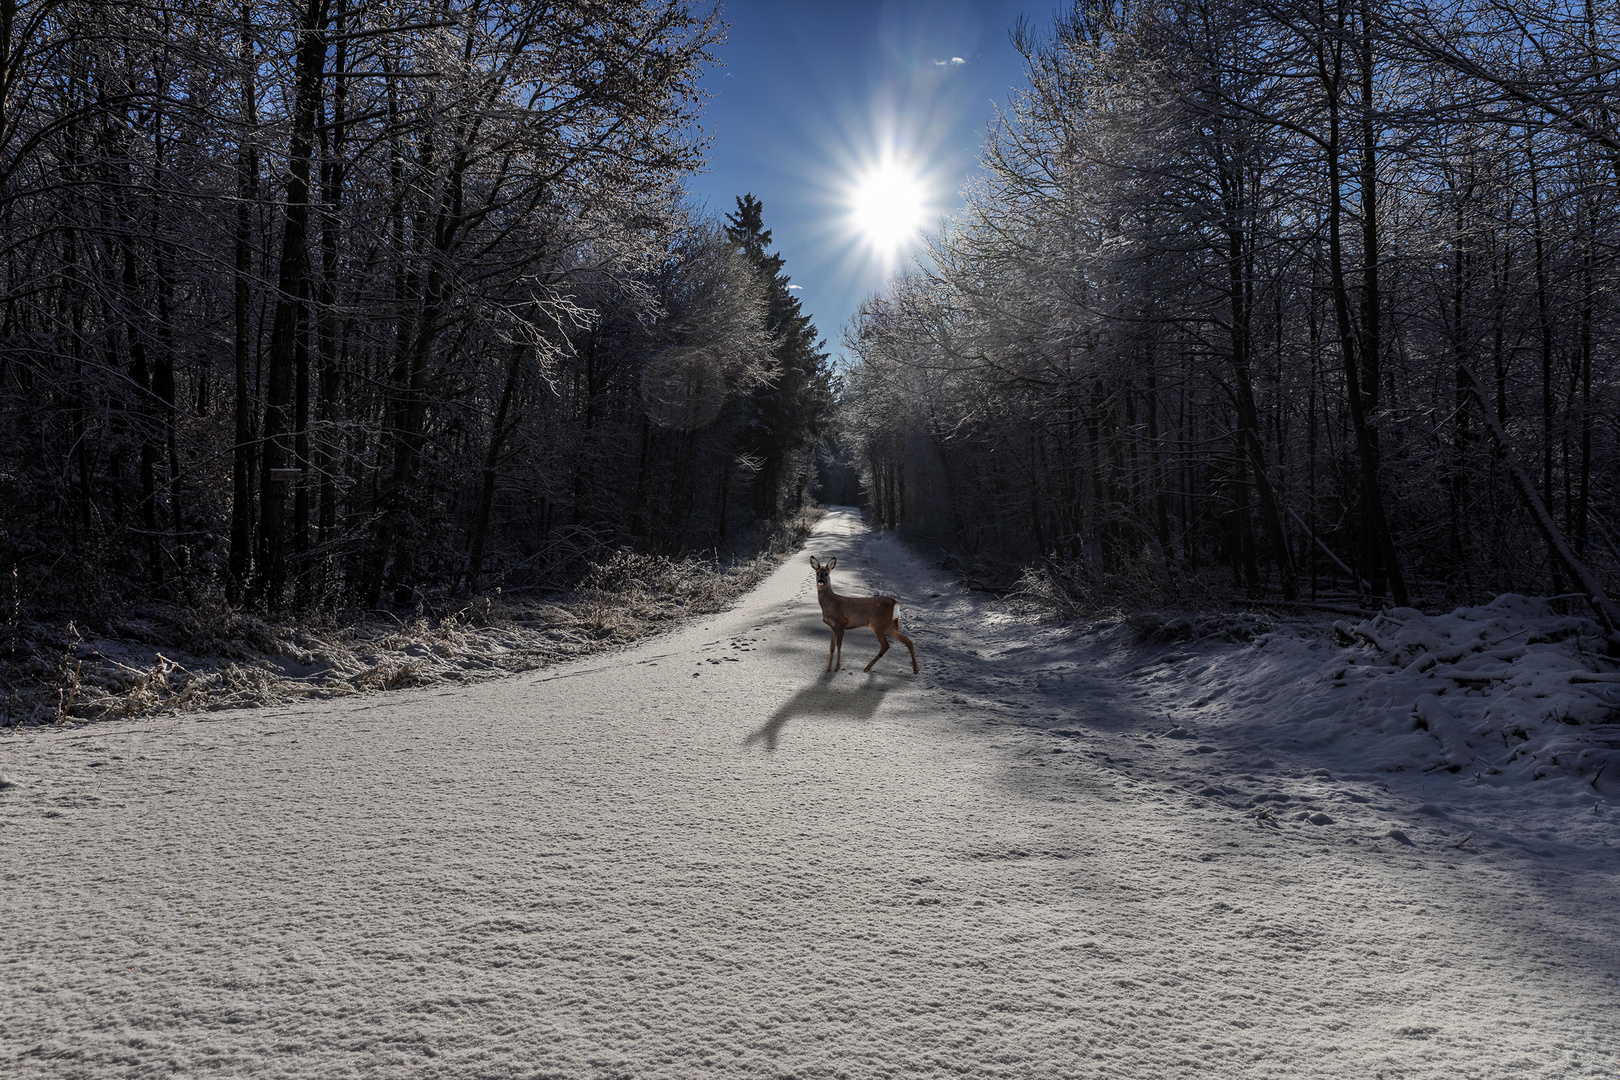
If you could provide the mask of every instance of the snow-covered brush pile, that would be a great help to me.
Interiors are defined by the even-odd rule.
[[[1343,667],[1332,673],[1331,686],[1353,690],[1359,721],[1408,742],[1425,767],[1496,775],[1511,771],[1538,780],[1554,773],[1597,779],[1620,755],[1620,670],[1604,655],[1606,643],[1600,626],[1587,619],[1556,614],[1545,602],[1506,594],[1485,607],[1460,608],[1448,614],[1431,616],[1400,608],[1361,622],[1338,621],[1333,628],[1339,642],[1350,647]]]

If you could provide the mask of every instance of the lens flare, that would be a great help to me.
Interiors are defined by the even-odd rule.
[[[850,191],[849,207],[852,227],[884,261],[892,261],[918,237],[928,218],[930,198],[928,187],[915,169],[898,160],[885,160],[877,164],[856,179]]]

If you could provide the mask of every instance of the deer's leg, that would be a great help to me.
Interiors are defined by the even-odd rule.
[[[873,629],[880,642],[880,651],[869,663],[864,670],[869,673],[875,664],[890,649],[890,644],[886,635],[887,625],[882,623],[874,622]]]
[[[919,669],[916,658],[913,641],[903,634],[900,630],[898,620],[895,620],[893,627],[894,636],[907,647],[911,657],[912,666],[914,674],[918,673]]]
[[[838,630],[830,624],[828,624],[830,633],[829,644],[829,656],[826,669],[828,671],[832,671],[834,662],[834,652],[838,637]]]
[[[833,670],[841,670],[841,653],[844,630],[842,626],[834,627],[834,642],[837,653],[837,662]]]

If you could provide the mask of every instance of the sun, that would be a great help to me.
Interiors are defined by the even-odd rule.
[[[926,224],[930,201],[929,190],[917,171],[900,161],[891,159],[877,163],[857,178],[851,188],[849,201],[851,222],[854,229],[884,261],[891,261],[915,240]]]

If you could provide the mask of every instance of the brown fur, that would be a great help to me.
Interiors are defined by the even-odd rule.
[[[854,627],[870,627],[880,642],[880,650],[864,670],[869,673],[875,664],[890,648],[888,637],[890,632],[909,649],[914,674],[919,671],[913,641],[900,631],[896,599],[889,597],[846,597],[835,593],[830,582],[830,572],[836,565],[836,557],[822,565],[813,556],[809,559],[815,571],[818,599],[823,615],[823,621],[832,631],[827,671],[841,669],[841,649],[845,630]]]

